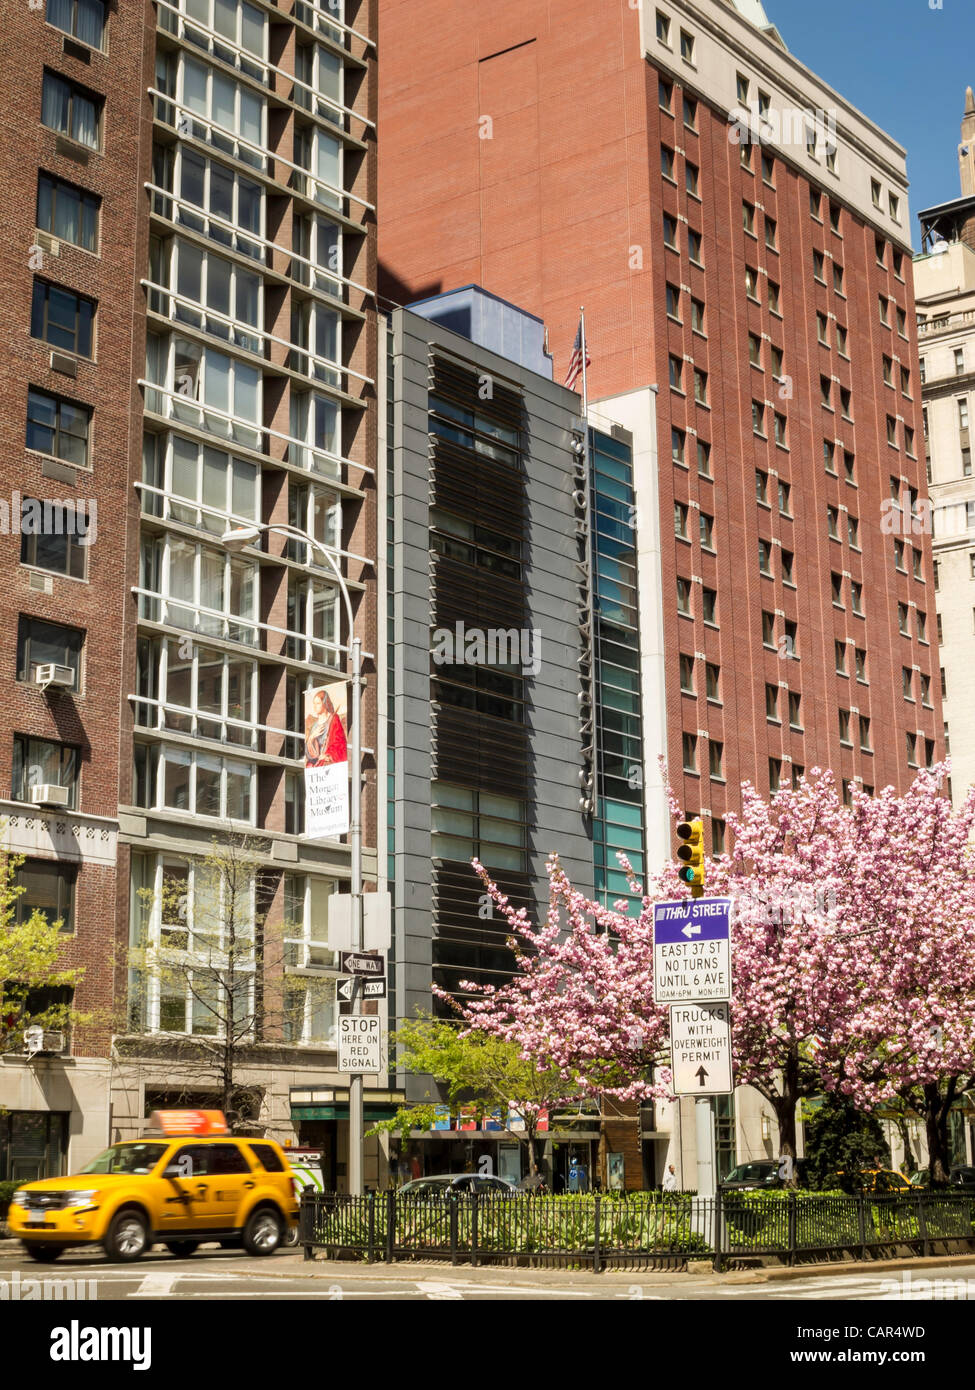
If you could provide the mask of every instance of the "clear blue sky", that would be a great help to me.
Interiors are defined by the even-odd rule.
[[[957,154],[966,85],[975,86],[975,3],[971,0],[943,0],[943,9],[932,9],[928,0],[765,0],[766,11],[792,53],[907,149],[913,245],[919,246],[917,211],[960,195]]]

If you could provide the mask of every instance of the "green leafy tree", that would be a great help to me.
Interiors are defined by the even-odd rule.
[[[805,1125],[805,1146],[810,1178],[814,1187],[821,1188],[838,1184],[849,1191],[860,1191],[862,1174],[872,1169],[889,1167],[890,1156],[881,1125],[876,1116],[862,1112],[846,1097],[839,1093],[831,1093],[810,1113]]]
[[[577,1098],[573,1087],[557,1069],[544,1070],[521,1057],[517,1045],[483,1033],[461,1034],[462,1024],[421,1015],[408,1021],[392,1035],[391,1042],[400,1051],[397,1066],[412,1073],[429,1076],[440,1090],[423,1103],[401,1108],[392,1119],[379,1124],[370,1133],[393,1132],[405,1137],[411,1129],[430,1129],[438,1106],[446,1103],[454,1114],[462,1105],[471,1106],[477,1119],[500,1111],[502,1129],[526,1146],[530,1175],[538,1175],[537,1138],[541,1111],[571,1105]],[[524,1129],[508,1130],[509,1113],[524,1123]]]
[[[74,990],[84,974],[83,967],[65,968],[61,960],[65,940],[60,931],[61,921],[49,921],[44,913],[36,908],[26,920],[18,920],[18,900],[26,890],[15,881],[24,858],[0,853],[0,1052],[23,1049],[23,1031],[30,1026],[62,1030],[87,1021],[72,1005]]]

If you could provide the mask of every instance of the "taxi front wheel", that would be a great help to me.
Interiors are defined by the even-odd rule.
[[[142,1257],[149,1245],[148,1225],[145,1218],[141,1212],[133,1208],[119,1211],[112,1221],[104,1242],[104,1249],[110,1261],[117,1262],[134,1262]]]
[[[248,1254],[255,1256],[271,1256],[281,1243],[283,1224],[281,1218],[275,1210],[269,1207],[261,1207],[252,1212],[246,1223],[243,1234],[243,1245]]]

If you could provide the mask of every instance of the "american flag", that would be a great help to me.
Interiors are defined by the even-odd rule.
[[[564,385],[570,389],[574,388],[583,371],[583,327],[582,318],[580,320]],[[587,369],[591,364],[588,348],[588,344],[585,344],[585,365]]]

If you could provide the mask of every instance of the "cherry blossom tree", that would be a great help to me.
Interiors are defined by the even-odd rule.
[[[706,861],[707,893],[733,898],[733,1048],[737,1083],[754,1086],[776,1112],[782,1155],[796,1156],[796,1105],[804,1097],[838,1090],[866,1110],[899,1096],[925,1117],[934,1181],[946,1179],[948,1112],[953,1099],[975,1081],[975,868],[968,846],[975,817],[975,790],[956,814],[940,792],[948,765],[922,772],[902,797],[891,788],[874,798],[853,787],[850,806],[844,805],[831,772],[817,769],[766,803],[748,783],[741,786],[741,813],[728,815],[732,852]],[[652,903],[687,896],[671,862],[645,882],[639,916],[593,904],[571,886],[555,854],[549,862],[550,902],[546,925],[534,929],[523,910],[515,912],[479,863],[473,864],[511,928],[515,970],[511,982],[458,1006],[466,1025],[518,1043],[522,1055],[575,1076],[592,1093],[628,1099],[669,1095],[666,1011],[652,1004]]]

